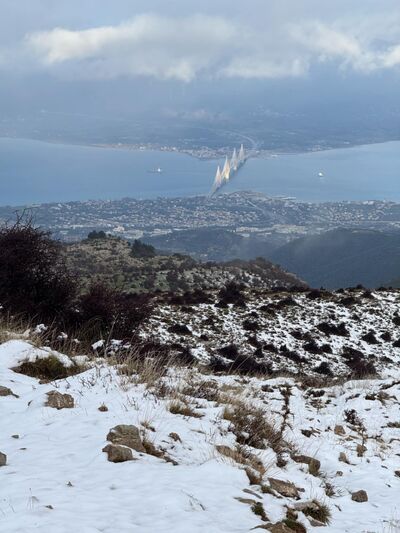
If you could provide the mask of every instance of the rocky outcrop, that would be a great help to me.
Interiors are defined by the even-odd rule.
[[[74,401],[73,397],[69,394],[62,394],[57,391],[51,391],[47,393],[47,401],[45,405],[52,408],[59,410],[67,408],[74,408]]]
[[[281,495],[285,497],[293,498],[298,499],[300,498],[298,489],[293,483],[272,478],[268,478],[268,480],[272,489]]]
[[[5,466],[7,462],[7,457],[4,453],[0,452],[0,467],[3,466]]]
[[[109,444],[104,447],[102,451],[106,453],[108,457],[108,461],[115,463],[119,463],[134,460],[133,455],[131,449],[120,445]]]
[[[361,503],[369,501],[368,500],[368,496],[366,491],[364,490],[360,490],[353,493],[352,494],[351,498],[353,501]]]
[[[18,398],[18,396],[12,392],[12,390],[6,387],[2,386],[0,386],[0,397],[12,396],[16,398]]]
[[[117,425],[109,431],[106,439],[114,444],[119,445],[126,446],[135,450],[139,452],[146,453],[146,450],[143,445],[140,435],[139,430],[136,426],[132,425]]]

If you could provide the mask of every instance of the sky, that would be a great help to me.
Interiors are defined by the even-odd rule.
[[[50,107],[60,112],[67,111],[72,107],[83,110],[95,103],[108,112],[114,112],[129,102],[133,109],[151,104],[174,107],[171,92],[201,115],[205,107],[197,109],[194,100],[221,99],[221,92],[231,104],[241,96],[273,90],[285,97],[306,82],[310,100],[319,98],[322,86],[330,94],[340,91],[354,95],[359,90],[385,97],[385,90],[392,94],[400,79],[400,0],[252,0],[240,1],[217,0],[200,2],[189,0],[27,0],[0,0],[0,113],[30,108]]]

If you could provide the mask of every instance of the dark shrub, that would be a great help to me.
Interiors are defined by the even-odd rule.
[[[393,347],[398,348],[400,348],[400,339],[396,340],[398,341],[393,342]]]
[[[370,299],[374,299],[374,297],[371,291],[370,290],[366,290],[362,295],[363,298]]]
[[[315,372],[328,376],[332,376],[333,375],[332,371],[328,362],[324,361],[323,362],[322,362],[315,368],[314,369]]]
[[[386,331],[387,332],[383,332],[380,336],[381,339],[386,342],[390,342],[392,339],[390,332]]]
[[[303,349],[308,352],[314,354],[319,354],[323,353],[323,351],[319,345],[317,344],[315,340],[311,340],[310,342],[306,343],[303,345]]]
[[[325,343],[320,346],[320,347],[323,353],[327,353],[330,354],[332,353],[332,349],[330,345]]]
[[[268,352],[277,353],[278,353],[278,349],[274,344],[270,343],[266,343],[265,345],[264,343],[263,349]]]
[[[345,324],[342,322],[338,324],[334,324],[326,322],[321,322],[317,327],[320,331],[327,335],[332,335],[341,336],[345,337],[349,335],[349,333],[347,329]]]
[[[245,297],[242,291],[244,286],[239,285],[233,281],[226,284],[226,286],[222,288],[219,292],[220,304],[226,305],[228,304],[232,304],[239,307],[246,307]]]
[[[212,299],[204,290],[200,289],[196,289],[193,291],[187,291],[183,296],[184,303],[191,305],[200,304],[208,304],[212,303]]]
[[[293,298],[289,296],[278,301],[276,304],[277,309],[282,309],[286,307],[294,306],[298,306],[298,304]]]
[[[352,296],[348,296],[343,298],[338,302],[342,305],[346,307],[349,307],[357,303],[357,299]]]
[[[107,239],[107,235],[103,230],[99,231],[94,230],[90,232],[87,237],[90,240],[102,240]]]
[[[286,345],[282,345],[280,349],[280,351],[281,355],[296,363],[301,363],[306,362],[306,359],[298,354],[297,352],[289,350]]]
[[[318,299],[322,297],[322,293],[321,290],[315,289],[313,289],[306,295],[307,299],[313,300]]]
[[[379,344],[379,342],[376,337],[374,332],[371,329],[369,332],[361,337],[361,339],[369,344]]]
[[[233,361],[228,363],[219,357],[213,356],[209,362],[209,366],[214,372],[235,373],[243,375],[263,376],[272,374],[272,368],[270,364],[263,362],[258,362],[251,356],[246,356],[242,354],[238,354]]]
[[[71,276],[66,269],[61,256],[61,244],[51,239],[49,233],[34,227],[30,218],[20,216],[14,226],[0,228],[0,303],[11,312],[46,321],[52,321],[63,316],[69,310],[76,293],[76,287]]]
[[[270,304],[264,304],[259,307],[259,310],[268,314],[273,317],[277,315],[276,314],[274,307]]]
[[[168,329],[169,332],[179,335],[192,335],[192,333],[190,329],[185,325],[181,324],[175,324],[171,326]]]
[[[396,313],[393,317],[393,322],[396,326],[400,326],[400,316]]]
[[[90,328],[94,337],[101,337],[105,338],[111,336],[116,339],[131,339],[139,325],[150,315],[152,309],[150,296],[130,294],[111,288],[101,283],[95,283],[90,287],[89,291],[80,298],[79,305],[79,321],[81,325],[85,325]]]
[[[311,341],[312,339],[312,338],[309,332],[305,332],[301,330],[294,330],[290,331],[290,333],[295,339],[300,340],[307,341]]]
[[[143,243],[139,240],[134,240],[131,245],[131,249],[130,254],[133,257],[141,257],[139,258],[154,257],[156,254],[155,249],[153,246]]]
[[[345,347],[342,354],[346,361],[347,366],[350,368],[351,372],[350,377],[354,379],[362,379],[366,377],[371,376],[377,375],[376,369],[374,365],[371,361],[366,361],[363,355],[359,350],[349,347]]]
[[[218,349],[218,353],[222,356],[231,360],[233,360],[238,356],[239,352],[238,347],[234,344],[230,344],[225,346]]]
[[[259,328],[258,322],[250,320],[247,319],[243,321],[242,326],[244,330],[249,331],[257,331]]]

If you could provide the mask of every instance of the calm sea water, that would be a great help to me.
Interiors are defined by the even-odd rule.
[[[218,161],[203,161],[178,153],[118,150],[56,144],[16,139],[0,139],[0,205],[16,205],[45,202],[94,199],[111,199],[125,197],[150,198],[161,196],[185,196],[209,193]],[[283,195],[311,201],[384,199],[400,201],[400,141],[306,154],[286,155],[265,159],[250,159],[228,185],[221,189],[226,192],[237,190],[255,190],[272,196]],[[156,166],[164,169],[161,174],[150,173]]]

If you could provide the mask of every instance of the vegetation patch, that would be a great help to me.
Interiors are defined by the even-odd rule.
[[[69,367],[64,366],[60,360],[55,355],[50,355],[49,357],[38,359],[35,362],[25,361],[17,367],[13,368],[14,371],[22,374],[42,380],[49,381],[64,379],[72,375],[74,375],[84,371],[83,367],[75,364]]]

